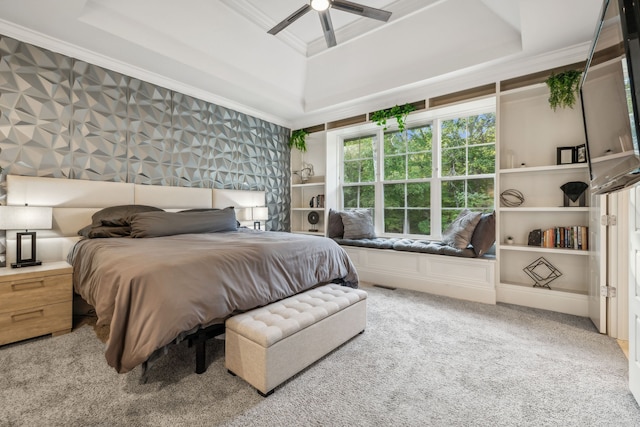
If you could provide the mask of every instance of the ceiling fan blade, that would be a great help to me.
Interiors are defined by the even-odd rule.
[[[331,18],[329,13],[329,9],[322,11],[318,11],[322,27],[327,45],[329,48],[337,45],[336,40]]]
[[[331,3],[331,7],[339,10],[382,21],[388,21],[392,13],[384,10],[375,8],[344,0],[332,0]]]
[[[304,15],[312,9],[310,4],[306,4],[269,30],[268,33],[274,35],[278,33],[295,21]]]

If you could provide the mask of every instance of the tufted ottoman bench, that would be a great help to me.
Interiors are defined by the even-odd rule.
[[[234,316],[226,321],[225,348],[225,365],[230,372],[239,376],[256,388],[264,396],[271,393],[275,387],[364,330],[366,323],[366,291],[333,284],[318,287],[260,308]]]

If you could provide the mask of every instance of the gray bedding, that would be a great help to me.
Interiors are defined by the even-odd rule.
[[[111,325],[106,350],[107,363],[123,374],[144,362],[155,352],[188,331],[222,321],[233,313],[248,310],[293,295],[322,283],[335,282],[354,287],[358,285],[357,273],[346,252],[332,240],[327,238],[276,232],[256,232],[245,228],[237,231],[200,234],[189,234],[139,239],[129,238],[89,239],[79,241],[69,254],[69,262],[74,266],[74,290],[95,307],[99,325]]]

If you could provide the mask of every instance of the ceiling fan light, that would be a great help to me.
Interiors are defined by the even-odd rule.
[[[314,10],[318,11],[322,11],[327,10],[330,4],[328,0],[311,0],[311,6]]]

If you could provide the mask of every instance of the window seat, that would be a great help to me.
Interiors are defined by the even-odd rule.
[[[445,255],[466,258],[476,258],[476,253],[472,247],[468,247],[464,249],[458,249],[441,242],[434,241],[393,238],[384,238],[379,237],[370,239],[355,239],[333,238],[340,245],[380,249],[392,249],[398,251],[414,252],[441,255]],[[483,257],[492,257],[492,255],[484,254]]]
[[[490,250],[481,256],[476,258],[474,250],[469,247],[461,250],[436,242],[393,238],[349,239],[333,238],[336,242],[342,246],[349,255],[358,272],[361,281],[392,288],[399,288],[490,304],[496,304],[495,275],[496,262],[494,251]]]
[[[375,237],[371,217],[367,215],[368,210],[354,210],[339,212],[330,210],[328,220],[328,237],[333,238],[348,253],[358,272],[361,281],[393,288],[402,288],[491,304],[496,303],[495,276],[496,263],[494,247],[495,237],[495,213],[480,214],[465,209],[445,232],[442,241],[433,241]]]

